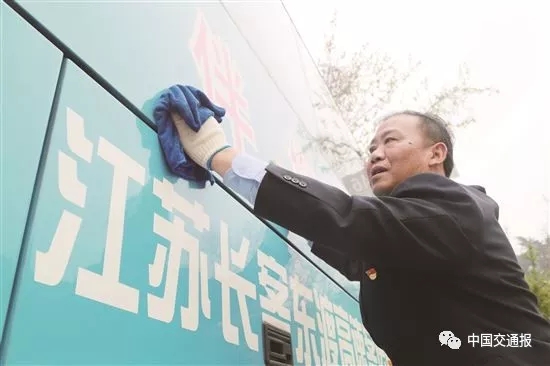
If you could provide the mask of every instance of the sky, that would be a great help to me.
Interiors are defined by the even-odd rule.
[[[547,36],[550,32],[544,9],[547,5],[540,1],[444,1],[401,1],[341,0],[333,1],[283,0],[286,7],[311,53],[316,59],[322,54],[323,40],[334,10],[338,10],[337,44],[343,49],[351,51],[366,42],[398,59],[403,59],[409,55],[422,62],[431,80],[437,83],[450,78],[461,63],[467,63],[471,71],[472,85],[495,87],[500,93],[475,102],[472,109],[477,122],[462,129],[455,129],[455,159],[460,183],[482,185],[500,206],[500,221],[518,252],[514,237],[520,236],[540,238],[550,232],[550,129],[545,103],[549,103],[550,67],[550,48]]]

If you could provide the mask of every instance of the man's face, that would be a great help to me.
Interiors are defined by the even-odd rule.
[[[420,173],[430,172],[430,165],[433,161],[433,152],[429,142],[422,130],[419,117],[406,115],[396,115],[382,122],[377,129],[369,148],[370,157],[366,163],[366,168],[369,181],[374,194],[378,196],[389,194],[399,184],[408,178]]]

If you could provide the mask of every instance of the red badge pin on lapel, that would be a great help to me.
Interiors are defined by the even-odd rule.
[[[369,278],[369,279],[374,280],[377,278],[377,272],[375,268],[373,267],[366,271],[366,273]]]

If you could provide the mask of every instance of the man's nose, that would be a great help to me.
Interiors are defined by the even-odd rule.
[[[383,150],[382,148],[376,148],[376,149],[370,152],[369,161],[372,165],[373,164],[384,159],[384,155]]]

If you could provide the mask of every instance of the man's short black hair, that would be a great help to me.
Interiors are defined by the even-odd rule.
[[[395,116],[404,115],[415,116],[419,118],[422,125],[423,131],[428,139],[429,139],[434,143],[438,143],[440,142],[445,144],[447,148],[447,156],[443,163],[445,175],[449,178],[454,168],[453,149],[453,138],[451,133],[447,126],[448,124],[442,118],[435,114],[429,113],[423,113],[411,110],[406,110],[397,112],[383,118],[383,121]]]

